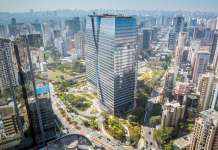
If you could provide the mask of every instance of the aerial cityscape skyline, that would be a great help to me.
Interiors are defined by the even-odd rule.
[[[217,1],[215,0],[137,0],[137,2],[130,0],[91,0],[92,1],[84,0],[40,0],[36,1],[32,0],[19,0],[19,2],[16,0],[1,0],[0,12],[27,12],[31,10],[40,11],[51,11],[55,10],[74,9],[88,10],[101,9],[112,9],[117,10],[115,9],[122,10],[128,9],[131,10],[152,10],[175,11],[193,11],[218,12],[217,7],[216,8]]]
[[[64,150],[68,149],[77,150],[218,150],[218,13],[217,9],[218,3],[214,0],[93,0],[40,0],[36,1],[30,0],[1,0],[0,11],[0,150]]]

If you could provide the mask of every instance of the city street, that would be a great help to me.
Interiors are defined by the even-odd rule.
[[[147,104],[145,108],[145,112],[144,125],[144,135],[145,133],[144,137],[145,145],[145,150],[159,150],[159,148],[156,142],[153,138],[153,128],[149,126],[149,118],[152,112],[154,103],[158,102],[157,101],[157,97],[152,97],[154,98],[149,99]]]
[[[123,150],[127,149],[123,147],[120,142],[114,139],[109,138],[108,136],[103,133],[99,131],[94,130],[86,127],[80,124],[81,125],[77,125],[80,129],[77,127],[68,123],[68,122],[61,114],[57,106],[58,105],[64,109],[62,110],[67,110],[67,109],[60,99],[56,97],[53,85],[50,82],[49,87],[50,85],[51,98],[53,109],[55,113],[58,117],[61,122],[64,126],[64,127],[68,129],[69,133],[73,134],[74,133],[78,133],[87,136],[90,140],[94,142],[95,145],[102,146],[108,150]],[[67,116],[73,120],[75,119],[73,118],[72,118],[71,114],[66,111],[65,111]],[[81,116],[75,115],[74,115],[76,119],[81,118]]]

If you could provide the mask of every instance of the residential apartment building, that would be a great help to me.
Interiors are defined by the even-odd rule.
[[[13,49],[11,43],[11,41],[7,39],[0,39],[0,88],[3,93],[4,88],[5,89],[8,89],[10,86],[9,78],[11,79],[13,86],[16,86],[18,83],[18,79],[14,62],[13,57]]]
[[[198,77],[202,74],[206,73],[208,69],[207,68],[209,64],[209,59],[210,53],[207,51],[198,51],[196,55],[196,56],[193,69],[192,79],[194,83],[197,83],[198,79]]]
[[[212,73],[205,73],[207,74],[202,74],[199,78],[198,85],[197,90],[198,88],[197,92],[198,92],[200,96],[198,105],[198,109],[199,111],[203,111],[209,109],[211,105],[213,97],[213,94],[216,87],[216,85],[218,82],[218,76],[217,76]]]
[[[176,65],[180,66],[181,65],[184,49],[185,48],[187,41],[187,33],[185,32],[180,32],[178,40],[178,44],[176,48],[175,55],[175,57]]]
[[[191,143],[190,150],[217,150],[218,148],[218,112],[211,109],[209,110],[207,110],[200,113],[200,117],[196,119],[194,128],[192,141]]]
[[[168,102],[166,103],[162,106],[163,110],[162,114],[161,125],[163,127],[168,127],[177,126],[179,122],[179,120],[183,119],[185,111],[185,107],[184,105],[180,105],[177,101],[171,101],[173,102]]]

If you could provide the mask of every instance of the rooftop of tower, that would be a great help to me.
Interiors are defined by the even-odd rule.
[[[200,116],[204,118],[204,119],[208,119],[214,122],[215,125],[218,126],[218,112],[214,110],[210,109],[208,110],[207,110],[200,112]]]
[[[116,14],[98,14],[94,13],[91,15],[88,16],[91,17],[97,17],[110,18],[133,18],[133,16],[126,16],[122,14],[114,15]]]

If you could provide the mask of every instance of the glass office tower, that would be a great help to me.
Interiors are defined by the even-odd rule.
[[[134,100],[136,84],[137,62],[136,39],[137,34],[136,19],[132,17],[121,16],[111,15],[92,15],[87,19],[86,42],[86,68],[88,81],[93,84],[97,86],[98,96],[102,103],[113,113],[119,115],[130,110],[134,107]]]

